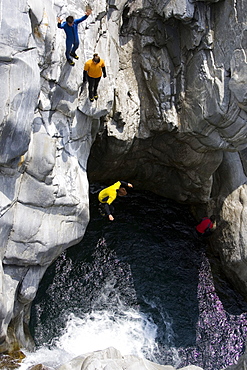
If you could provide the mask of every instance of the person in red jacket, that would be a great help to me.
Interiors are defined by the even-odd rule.
[[[213,215],[209,217],[204,217],[201,221],[196,227],[197,232],[201,235],[205,236],[209,236],[211,233],[215,228],[215,223],[216,219],[214,215]]]

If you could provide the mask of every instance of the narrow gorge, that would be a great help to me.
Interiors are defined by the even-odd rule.
[[[65,59],[65,33],[57,27],[57,17],[64,19],[70,14],[77,18],[85,14],[87,2],[76,0],[0,0],[0,73],[2,84],[0,128],[0,223],[1,227],[0,302],[0,353],[12,353],[17,349],[34,349],[34,343],[29,331],[30,311],[41,281],[49,266],[70,247],[82,241],[90,219],[89,184],[110,184],[121,179],[132,182],[136,191],[147,191],[189,207],[196,221],[206,215],[216,214],[217,227],[209,241],[211,253],[216,257],[232,285],[243,297],[247,297],[247,223],[247,186],[247,13],[245,0],[199,0],[91,0],[92,14],[78,26],[80,42],[75,66],[70,66]],[[83,65],[96,52],[105,60],[107,77],[100,80],[98,101],[89,102],[87,85],[83,81]],[[242,370],[246,365],[244,356],[236,366],[228,369]],[[114,349],[108,349],[109,355],[120,356]],[[157,365],[157,369],[174,369],[168,366]],[[143,363],[138,369],[149,365]]]

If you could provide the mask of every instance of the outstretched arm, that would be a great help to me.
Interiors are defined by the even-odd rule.
[[[119,181],[121,182],[121,186],[129,187],[133,188],[133,185],[130,183],[128,183],[124,181]]]
[[[60,17],[57,17],[57,24],[58,28],[61,28],[61,24],[62,20]]]
[[[92,12],[91,8],[90,10],[89,8],[85,13],[85,15],[80,18],[75,20],[74,22],[77,24],[78,24],[87,19],[88,17]]]

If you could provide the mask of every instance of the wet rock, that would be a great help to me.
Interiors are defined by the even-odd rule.
[[[64,19],[71,13],[78,17],[84,14],[84,3],[70,0],[44,1],[38,4],[33,0],[14,0],[2,8],[0,71],[2,85],[0,123],[0,190],[1,259],[0,268],[0,350],[4,351],[10,344],[8,329],[12,328],[20,345],[28,347],[31,341],[25,330],[31,303],[45,270],[62,251],[82,239],[89,219],[88,202],[88,176],[91,181],[111,182],[120,178],[132,181],[134,186],[197,206],[197,213],[216,213],[218,228],[212,239],[212,244],[235,285],[246,294],[247,289],[245,212],[246,206],[246,164],[245,153],[247,140],[246,79],[246,8],[243,3],[231,0],[219,1],[157,1],[151,5],[149,1],[92,1],[93,14],[79,25],[80,46],[78,50],[79,59],[73,68],[65,60],[65,34],[57,28],[57,15]],[[88,99],[87,85],[83,87],[83,64],[96,50],[106,63],[107,77],[99,82],[99,99],[91,104]]]
[[[40,364],[33,366],[30,368],[28,369],[31,370],[54,370],[54,368],[48,367],[44,365]]]
[[[93,353],[82,356],[78,356],[67,364],[61,366],[56,370],[67,370],[71,369],[75,370],[106,369],[116,370],[120,369],[133,370],[139,370],[143,369],[154,370],[175,370],[175,368],[171,366],[165,366],[156,364],[144,359],[139,359],[134,356],[122,356],[120,352],[114,348],[109,348],[102,351],[98,351]],[[187,370],[201,370],[197,367],[192,368]]]

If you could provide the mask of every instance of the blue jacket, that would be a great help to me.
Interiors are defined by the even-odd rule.
[[[73,43],[75,42],[79,43],[78,30],[78,24],[87,19],[88,15],[84,15],[83,17],[74,20],[74,24],[71,26],[68,25],[66,21],[62,23],[58,23],[58,28],[62,28],[65,31],[67,39]]]

